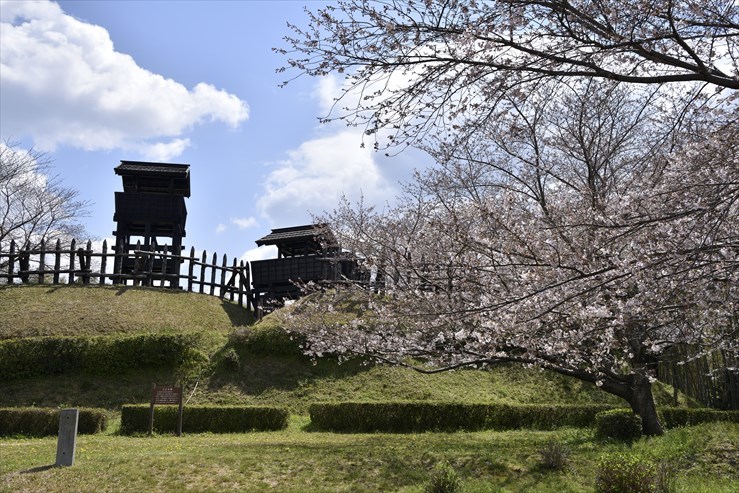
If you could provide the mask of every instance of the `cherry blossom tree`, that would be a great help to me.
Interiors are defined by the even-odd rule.
[[[294,34],[286,38],[289,48],[276,50],[288,57],[288,65],[280,69],[295,77],[302,75],[323,76],[332,73],[344,74],[346,83],[331,118],[341,118],[352,124],[365,125],[367,133],[392,130],[378,146],[422,140],[429,132],[434,134],[443,129],[473,128],[494,115],[493,110],[503,94],[525,100],[541,83],[587,77],[619,81],[636,85],[691,84],[697,92],[703,87],[739,89],[739,13],[733,0],[657,0],[634,2],[615,1],[465,0],[347,0],[309,13],[309,26],[291,25]],[[685,98],[690,101],[696,96],[688,91]]]
[[[289,40],[302,57],[289,63],[307,75],[346,72],[345,92],[331,117],[366,126],[367,133],[389,138],[376,146],[416,145],[430,153],[440,166],[417,174],[394,207],[384,210],[345,203],[327,218],[346,248],[378,265],[386,287],[382,297],[354,286],[317,294],[284,315],[286,326],[307,336],[311,354],[367,355],[393,364],[411,364],[423,371],[442,371],[466,366],[518,361],[586,380],[627,401],[642,418],[644,433],[661,434],[651,389],[656,362],[674,345],[691,344],[695,356],[719,349],[736,352],[739,326],[739,167],[737,163],[737,13],[733,2],[522,2],[350,1],[312,14],[310,27]],[[337,313],[351,307],[351,318]]]
[[[0,147],[0,250],[7,252],[12,240],[21,247],[37,248],[42,240],[49,242],[59,239],[66,240],[77,237],[85,232],[78,220],[85,216],[89,204],[77,199],[78,194],[76,190],[63,186],[58,178],[51,174],[51,162],[45,154],[30,150],[21,149],[18,145],[12,142],[1,142]]]

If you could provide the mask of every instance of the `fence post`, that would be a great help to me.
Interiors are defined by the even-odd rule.
[[[140,240],[137,240],[134,256],[134,260],[133,273],[134,274],[133,285],[137,286],[141,284],[141,280],[138,276],[140,275],[141,267],[141,244]]]
[[[127,241],[125,238],[117,237],[114,249],[113,258],[114,267],[113,272],[114,276],[112,280],[114,284],[125,284],[125,281],[120,277],[115,276],[122,274],[123,268],[123,255],[124,247],[123,242]]]
[[[31,247],[30,242],[26,242],[25,246],[19,251],[19,270],[18,274],[23,284],[29,283],[29,276],[28,272],[30,269],[30,253]]]
[[[86,250],[81,247],[77,249],[77,253],[79,261],[81,275],[80,276],[83,284],[89,284],[90,278],[89,274],[91,265],[90,264],[90,257],[86,254]],[[87,251],[91,251],[91,242],[89,239],[86,247]]]
[[[146,268],[147,274],[145,282],[145,285],[150,287],[154,285],[154,268],[155,258],[157,251],[157,247],[156,238],[149,245],[149,251],[146,263]],[[146,244],[144,247],[146,248]]]
[[[227,258],[225,252],[223,256],[222,263],[220,281],[220,285],[219,294],[221,299],[224,299],[225,295],[226,283],[226,273],[228,265]]]
[[[210,295],[214,295],[215,289],[216,272],[217,266],[217,254],[218,253],[214,252],[212,260],[211,271],[210,294]]]
[[[90,284],[90,275],[92,272],[92,267],[91,263],[92,257],[92,244],[91,239],[87,241],[85,253],[86,261],[86,268],[87,272],[86,279],[86,284]]]
[[[55,255],[53,279],[53,284],[59,284],[59,280],[61,267],[61,243],[58,238],[55,247]]]
[[[200,276],[199,280],[200,282],[200,286],[199,293],[204,293],[205,277],[205,273],[207,258],[207,254],[205,249],[202,254],[202,259],[201,263]]]
[[[103,285],[105,284],[105,279],[107,255],[107,240],[104,240],[102,246],[101,258],[100,275],[98,282],[98,284]]]
[[[10,246],[9,254],[8,273],[8,284],[13,284],[13,268],[15,260],[15,241],[11,239]]]
[[[187,291],[192,293],[193,277],[193,273],[195,258],[195,251],[194,246],[191,249],[189,258],[188,277],[188,284]]]
[[[233,274],[232,272],[233,283],[232,287],[229,292],[229,300],[233,302],[235,297],[235,291],[237,290],[237,286],[239,286],[239,274],[237,264],[237,260],[235,256],[232,263]]]
[[[39,262],[38,284],[44,284],[45,260],[46,248],[45,239],[42,239],[40,243],[39,249],[40,253]]]
[[[238,282],[238,298],[237,298],[239,306],[243,306],[243,288],[244,290],[243,281],[243,275],[244,265],[243,261],[239,261]],[[247,310],[249,308],[247,303]],[[248,304],[248,298],[247,301]]]
[[[250,273],[250,266],[249,262],[241,262],[242,270],[242,288],[245,294],[247,299],[246,303],[247,309],[252,311],[254,314],[256,311],[256,306],[253,292],[251,288]]]
[[[70,247],[69,256],[69,284],[75,284],[75,254],[76,240],[72,239]]]

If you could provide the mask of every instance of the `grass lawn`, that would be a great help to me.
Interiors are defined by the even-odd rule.
[[[591,429],[460,433],[386,434],[338,434],[307,431],[309,403],[325,401],[418,401],[577,404],[595,403],[626,404],[588,384],[548,372],[506,365],[484,370],[467,370],[426,376],[411,370],[351,362],[341,365],[331,358],[313,362],[298,355],[241,351],[236,367],[227,368],[218,361],[231,332],[241,330],[270,333],[269,317],[256,326],[244,309],[210,296],[156,289],[90,286],[0,286],[0,339],[43,336],[85,336],[202,331],[212,337],[211,363],[184,383],[190,404],[239,404],[287,407],[293,415],[289,428],[279,432],[221,435],[207,434],[183,436],[128,437],[118,435],[121,404],[148,402],[151,383],[170,384],[178,379],[176,368],[141,368],[121,373],[76,371],[10,381],[0,378],[0,406],[105,407],[114,419],[106,434],[79,436],[75,466],[55,469],[56,438],[0,438],[0,492],[179,492],[183,491],[306,492],[422,492],[435,466],[446,460],[462,477],[465,492],[594,492],[597,463],[602,454],[630,449],[626,445],[596,443]],[[739,426],[719,423],[668,431],[666,436],[638,441],[631,449],[651,460],[668,463],[676,472],[676,492],[739,493]],[[553,439],[570,450],[569,467],[562,472],[542,468],[539,449]],[[672,388],[658,383],[654,388],[658,405],[673,404]],[[679,405],[694,406],[692,401],[679,394]]]
[[[373,492],[422,492],[434,465],[447,460],[462,477],[466,492],[593,492],[597,460],[603,453],[627,450],[628,446],[620,444],[601,444],[593,441],[592,430],[566,429],[550,432],[524,431],[464,433],[384,434],[336,434],[303,431],[308,418],[294,416],[290,427],[281,432],[222,435],[205,434],[184,436],[127,437],[114,435],[79,436],[75,466],[68,468],[43,467],[54,463],[56,439],[0,439],[0,492],[90,492],[147,491],[170,492],[188,491]],[[643,439],[632,446],[632,450],[650,458],[668,461],[676,471],[676,492],[736,493],[739,482],[739,426],[720,423],[669,431],[664,437]],[[565,444],[570,450],[569,468],[562,472],[541,468],[538,451],[545,442],[553,439]]]
[[[146,333],[167,333],[197,331],[215,331],[225,335],[234,327],[243,326],[253,323],[251,315],[236,304],[207,295],[202,295],[176,290],[117,286],[33,285],[21,286],[0,286],[0,339],[43,336],[68,336]]]

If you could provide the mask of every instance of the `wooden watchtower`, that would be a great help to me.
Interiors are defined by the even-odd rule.
[[[353,275],[356,265],[355,261],[343,257],[336,238],[326,225],[313,224],[284,228],[273,229],[271,233],[256,241],[257,246],[274,245],[278,250],[278,258],[251,262],[252,276],[252,285],[256,303],[261,307],[270,303],[279,303],[285,299],[296,299],[302,294],[296,282],[334,282]]]
[[[185,198],[190,196],[190,177],[188,164],[178,164],[129,161],[121,161],[120,165],[114,168],[114,172],[122,178],[124,192],[115,192],[115,215],[116,229],[113,233],[116,238],[116,251],[120,256],[116,258],[114,274],[130,274],[142,269],[142,256],[136,254],[137,243],[140,243],[142,251],[168,252],[175,255],[180,255],[182,250],[182,239],[186,236],[185,226],[187,214]],[[169,279],[169,286],[173,288],[179,287],[179,279],[165,275],[179,272],[179,259],[169,257],[160,259],[145,258],[148,263],[147,269],[160,274],[159,279],[163,283]]]

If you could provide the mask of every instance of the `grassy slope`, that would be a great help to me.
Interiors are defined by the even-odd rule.
[[[234,326],[247,325],[253,321],[246,311],[227,301],[222,301],[215,297],[171,290],[124,287],[31,285],[27,286],[0,286],[0,339],[8,338],[56,335],[96,335],[147,332],[181,332],[195,330],[216,331],[226,334]]]
[[[434,464],[447,459],[464,479],[466,492],[593,492],[596,462],[602,453],[626,449],[624,445],[594,443],[591,430],[526,431],[407,435],[310,433],[304,430],[309,418],[294,415],[289,429],[282,432],[221,435],[162,436],[153,438],[116,436],[118,417],[105,435],[79,437],[74,468],[52,468],[57,439],[0,439],[0,492],[49,491],[290,491],[355,492],[386,491],[421,492]],[[431,399],[476,402],[540,402],[561,403],[617,401],[592,386],[556,375],[517,367],[500,367],[489,371],[467,370],[427,376],[405,369],[319,361],[315,364],[298,356],[242,355],[238,372],[215,368],[185,389],[194,402],[280,404],[304,416],[308,403],[323,400]],[[0,289],[0,338],[46,334],[97,334],[191,330],[212,330],[222,336],[250,321],[216,298],[155,290],[40,286]],[[678,473],[677,492],[734,492],[737,483],[736,454],[739,449],[739,425],[714,424],[671,431],[663,437],[641,440],[632,449],[654,459],[668,460]],[[147,402],[150,382],[169,383],[175,378],[171,368],[107,376],[75,374],[0,383],[0,406],[100,406],[114,410],[124,403]],[[537,450],[550,439],[565,443],[571,450],[571,467],[563,472],[550,472],[540,468]],[[659,401],[670,402],[671,389],[659,386],[656,393]]]
[[[435,401],[529,403],[609,403],[626,406],[624,402],[587,384],[552,374],[512,367],[502,367],[487,371],[469,370],[433,375],[423,375],[407,369],[380,366],[371,368],[350,364],[339,366],[329,360],[314,365],[309,361],[287,357],[259,357],[244,365],[238,373],[218,371],[186,386],[185,391],[192,404],[214,403],[221,404],[274,405],[289,408],[293,413],[305,415],[311,403],[325,401],[431,400]],[[169,384],[176,379],[170,369],[133,372],[122,375],[66,375],[0,383],[0,406],[98,406],[116,411],[123,403],[148,403],[150,383]],[[671,404],[671,393],[668,387],[658,386],[655,393],[661,405]]]
[[[191,396],[190,403],[234,403],[284,406],[297,414],[306,414],[311,402],[335,400],[377,401],[382,400],[422,400],[478,402],[537,403],[624,403],[586,383],[547,372],[507,366],[488,371],[466,370],[425,376],[408,369],[347,363],[339,365],[329,359],[315,363],[298,356],[242,355],[240,370],[231,372],[217,366],[185,386],[186,395]],[[65,335],[202,330],[217,332],[225,343],[225,334],[251,322],[246,312],[232,304],[210,296],[145,288],[24,286],[0,288],[0,338],[41,335]],[[0,406],[98,406],[117,411],[122,404],[148,402],[151,382],[172,383],[177,379],[171,369],[137,371],[121,375],[97,375],[75,374],[0,383]],[[659,386],[655,394],[662,405],[670,403],[671,391]],[[252,329],[256,331],[274,326],[274,319],[267,318]]]

